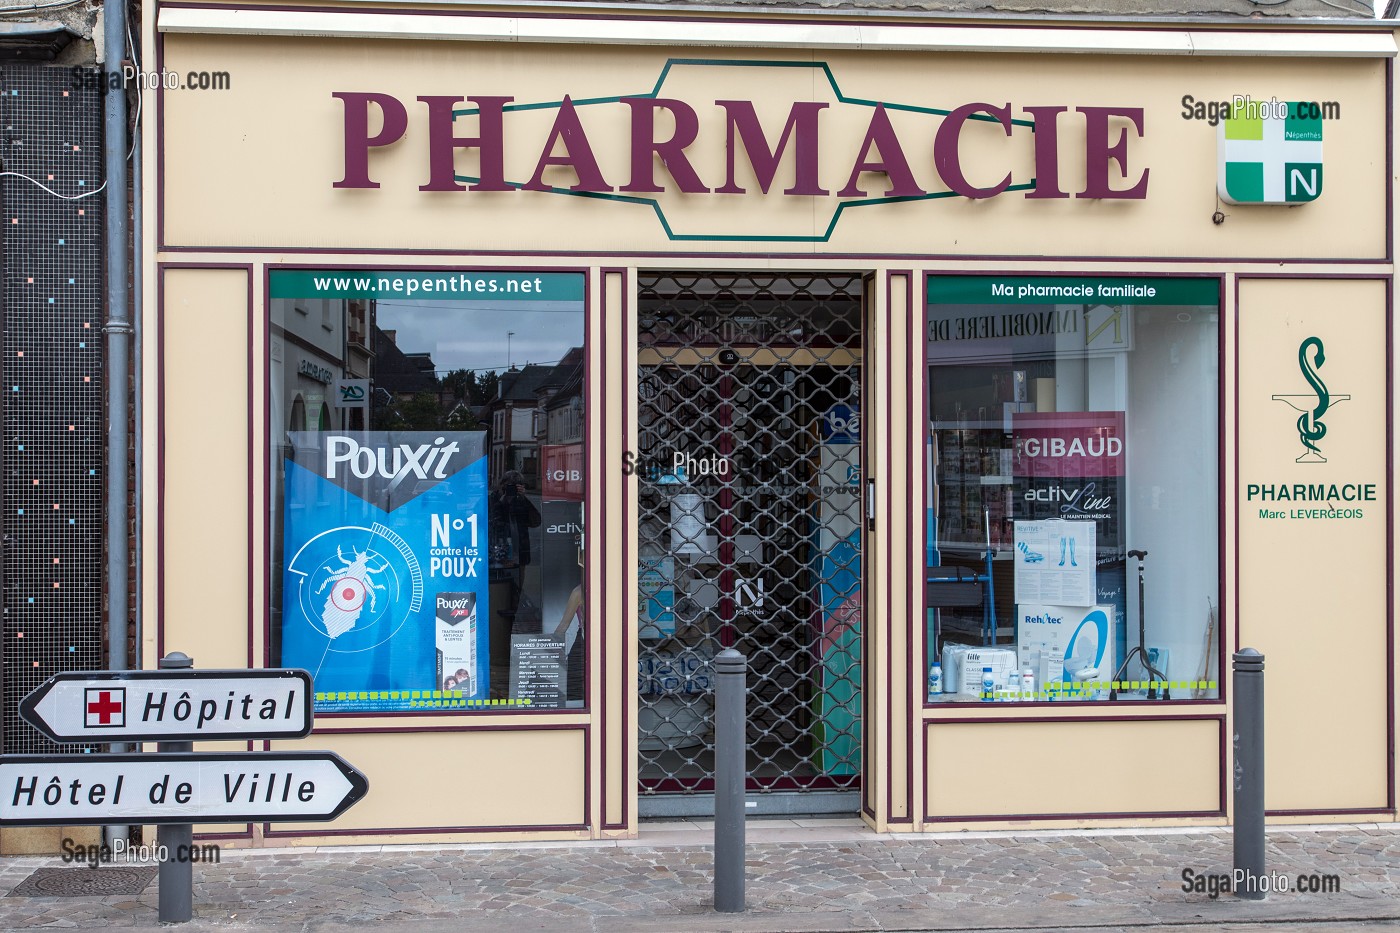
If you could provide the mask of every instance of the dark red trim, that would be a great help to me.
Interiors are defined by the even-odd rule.
[[[1226,656],[1225,644],[1227,589],[1227,533],[1223,518],[1227,513],[1226,503],[1235,499],[1236,513],[1235,527],[1237,541],[1239,528],[1238,501],[1233,491],[1238,489],[1238,432],[1239,428],[1238,407],[1239,403],[1238,382],[1238,330],[1235,336],[1236,370],[1236,386],[1234,394],[1236,471],[1232,483],[1227,484],[1228,465],[1225,452],[1226,424],[1226,385],[1223,377],[1227,362],[1225,313],[1227,278],[1221,275],[1217,297],[1217,374],[1218,384],[1217,469],[1217,507],[1222,518],[1218,528],[1218,585],[1215,629],[1217,645],[1217,702],[1226,703],[1228,708],[1227,685],[1224,669]],[[1238,546],[1236,552],[1236,574],[1233,580],[1234,590],[1238,593]],[[1222,745],[1222,762],[1229,760]],[[1222,767],[1222,795],[1226,778]],[[1207,681],[1210,666],[1207,660]]]
[[[197,833],[194,833],[193,839],[202,841],[223,840],[247,840],[252,838],[252,824],[241,824],[247,828],[242,832]]]
[[[894,701],[894,685],[899,676],[892,640],[894,625],[893,562],[892,558],[893,488],[886,482],[885,496],[886,507],[883,513],[877,508],[876,537],[880,543],[878,553],[884,566],[884,593],[887,599],[887,610],[879,620],[885,665],[886,710],[882,718],[887,727],[886,742],[880,757],[885,775],[886,802],[884,809],[887,823],[894,821],[893,767],[894,727],[897,719]],[[880,478],[888,478],[892,472],[893,445],[891,415],[893,392],[892,368],[895,357],[892,336],[892,310],[890,306],[890,280],[886,277],[884,318],[876,348],[883,351],[876,356],[885,371],[886,410],[880,413],[885,422],[885,453],[880,459]]]
[[[251,321],[254,310],[252,280],[254,267],[251,263],[191,262],[156,262],[157,297],[156,306],[157,355],[157,493],[157,520],[156,541],[157,579],[156,610],[157,660],[165,656],[165,442],[166,438],[165,425],[165,272],[172,269],[211,270],[243,270],[248,278],[249,348],[248,352],[249,424],[248,428],[250,440],[253,431],[251,402],[252,376]],[[252,589],[253,557],[253,507],[250,484],[248,509],[249,561],[248,655],[250,668],[252,664],[251,640],[253,621]],[[138,654],[143,649],[137,645]]]
[[[790,252],[772,252],[621,250],[517,250],[332,247],[249,246],[185,246],[161,244],[160,252],[215,254],[243,254],[313,256],[413,256],[459,258],[540,258],[586,260],[611,259],[647,259],[667,263],[682,259],[720,260],[725,259],[810,262],[814,259],[851,261],[863,265],[883,261],[926,263],[957,262],[1046,263],[1052,271],[1033,271],[1038,275],[1053,274],[1066,263],[1130,263],[1149,267],[1155,264],[1186,264],[1231,266],[1256,263],[1276,267],[1281,263],[1301,265],[1361,265],[1388,264],[1387,256],[1365,258],[1176,256],[1170,257],[1139,255],[1118,256],[1037,254],[981,254]],[[957,274],[993,274],[1001,270],[977,271],[962,268]],[[302,267],[338,268],[328,264],[314,263],[302,262]],[[1211,273],[1177,273],[1172,274],[1211,277]],[[1116,272],[1096,274],[1128,275],[1133,273]],[[408,269],[412,267],[395,263],[397,268]],[[1164,276],[1169,273],[1138,273]]]
[[[1201,699],[1174,699],[1168,702],[1171,708],[1199,706],[1219,706],[1226,701],[1224,667],[1223,609],[1225,590],[1225,569],[1226,533],[1223,505],[1226,500],[1221,498],[1221,518],[1217,527],[1218,571],[1216,602],[1222,618],[1217,619],[1217,630],[1223,634],[1218,640],[1218,697]],[[1118,272],[1108,273],[1089,271],[1061,275],[1093,278],[1111,275],[1116,278],[1131,277],[1217,279],[1219,283],[1217,313],[1222,312],[1225,287],[1225,273],[1206,274],[1191,272]],[[972,271],[959,268],[954,270],[924,270],[920,304],[923,321],[927,319],[927,292],[929,279],[934,278],[998,275],[1056,275],[1052,273],[1002,268],[986,271]],[[1223,419],[1218,429],[1217,452],[1218,496],[1224,494],[1224,477],[1228,469],[1224,445],[1218,441],[1224,436]],[[928,703],[925,693],[924,710],[967,709],[983,709],[981,702],[950,702]],[[1104,700],[1063,700],[1052,704],[1057,709],[1080,707],[1103,707]],[[928,370],[927,345],[924,341],[920,353],[923,363],[922,385],[925,400],[928,394]],[[1163,702],[1157,701],[1117,700],[1113,705],[1124,708]],[[1218,353],[1223,364],[1224,357],[1223,324],[1217,327]],[[1223,382],[1217,388],[1217,406],[1222,415],[1224,410],[1225,386]],[[1046,708],[1046,704],[1032,702],[1011,704],[1026,710]],[[921,530],[919,539],[924,545],[918,557],[921,567],[927,547],[926,530]],[[1237,358],[1235,395],[1238,399],[1238,331],[1237,327],[1235,346]],[[922,457],[926,476],[928,468],[927,446],[925,443]],[[918,601],[922,611],[927,614],[926,592]],[[1236,474],[1238,474],[1238,416],[1236,422]],[[1356,277],[1379,278],[1383,276],[1371,274]],[[1238,536],[1238,506],[1236,502],[1236,527]],[[939,722],[957,721],[939,718]]]
[[[877,551],[885,567],[885,590],[889,607],[882,625],[882,631],[887,674],[885,679],[887,704],[884,720],[888,727],[886,747],[881,757],[885,776],[887,825],[913,823],[910,788],[906,787],[904,816],[896,817],[893,778],[897,740],[895,725],[903,715],[906,751],[913,724],[908,705],[910,648],[908,644],[902,659],[897,659],[893,644],[896,597],[894,586],[893,542],[895,537],[894,492],[892,485],[886,482],[885,495],[887,506],[882,514],[885,519],[876,530],[883,547]],[[886,480],[892,475],[895,425],[892,419],[893,397],[893,368],[896,358],[892,304],[894,279],[899,276],[909,279],[911,274],[888,271],[884,274],[885,296],[884,326],[881,331],[884,352],[881,356],[886,374],[886,409],[878,415],[885,428],[885,455],[881,460],[880,476]],[[901,703],[896,704],[895,682],[900,679],[901,660],[906,689],[897,692]],[[876,423],[875,417],[862,417],[863,427],[867,430]],[[906,614],[906,631],[911,623]],[[913,313],[911,292],[909,313]],[[864,349],[862,356],[869,356],[869,349]],[[908,426],[901,425],[906,435]],[[906,760],[906,772],[911,763]],[[907,283],[912,290],[912,280]]]
[[[1235,276],[1236,314],[1236,547],[1236,650],[1239,646],[1239,507],[1238,503],[1239,445],[1238,403],[1239,389],[1239,280],[1300,279],[1324,282],[1332,280],[1367,280],[1383,282],[1386,290],[1385,315],[1386,474],[1387,484],[1386,536],[1386,681],[1387,763],[1386,809],[1267,810],[1267,815],[1392,814],[1396,811],[1396,730],[1395,707],[1396,672],[1396,640],[1394,603],[1395,581],[1395,551],[1394,540],[1395,518],[1394,491],[1394,363],[1393,356],[1394,322],[1394,280],[1392,275],[1377,273],[1312,273],[1276,272],[1272,273],[1240,273]],[[1223,691],[1226,678],[1222,667],[1221,685]]]
[[[156,142],[156,186],[155,251],[157,255],[170,249],[166,244],[165,229],[165,200],[164,195],[166,184],[164,168],[165,164],[164,125],[164,87],[158,87],[155,92]],[[157,73],[164,74],[164,46],[165,34],[156,29],[154,33],[156,67]],[[158,3],[158,7],[166,4]]]
[[[552,716],[587,715],[590,709],[589,674],[585,664],[584,685],[585,704],[584,708],[514,710],[496,709],[488,711],[426,710],[343,712],[322,712],[315,714],[318,721],[381,719],[389,720],[428,717],[490,716],[503,715],[525,719]],[[357,270],[379,268],[357,264],[313,264],[294,262],[263,264],[264,304],[264,438],[271,423],[271,394],[270,335],[271,331],[270,276],[273,271],[337,269]],[[584,346],[585,362],[589,352],[587,326],[589,302],[589,269],[579,267],[418,265],[394,263],[392,267],[405,271],[465,271],[521,272],[526,271],[579,274],[584,277],[584,307],[585,313]],[[271,595],[271,577],[270,558],[272,551],[270,522],[265,522],[263,541],[265,594],[268,601]],[[275,666],[270,654],[271,636],[270,612],[266,603],[262,606],[264,619],[264,666]],[[270,452],[269,447],[264,458],[263,491],[270,507],[271,475]],[[408,732],[419,731],[416,727],[385,727],[382,732]],[[592,637],[590,627],[593,623],[585,606],[585,640]],[[588,433],[590,415],[585,407],[585,439]],[[324,734],[327,730],[316,728],[312,734]],[[547,725],[522,728],[551,728]],[[250,371],[249,393],[252,389]]]
[[[1387,496],[1386,531],[1387,555],[1386,561],[1387,653],[1387,771],[1387,808],[1392,813],[1396,812],[1396,729],[1395,710],[1396,688],[1396,641],[1394,603],[1395,595],[1394,575],[1395,559],[1394,445],[1394,277],[1389,275],[1385,278],[1386,300],[1386,474],[1388,482]],[[1388,105],[1387,116],[1388,122],[1394,114]],[[1392,62],[1387,60],[1387,72],[1389,76]],[[1391,180],[1391,172],[1387,170],[1387,185]],[[1391,137],[1388,131],[1387,136],[1388,146]],[[1388,196],[1388,204],[1394,204]]]
[[[1388,261],[1394,262],[1394,178],[1393,174],[1394,156],[1394,58],[1387,58],[1384,63],[1385,109],[1385,170],[1386,188],[1385,207],[1386,227],[1385,256]]]
[[[874,291],[874,275],[867,275],[862,282],[861,373],[861,404],[867,414],[863,415],[864,429],[861,433],[862,488],[860,505],[862,544],[862,586],[870,575],[871,531],[868,507],[868,483],[863,482],[873,474],[873,442],[869,427],[873,422],[868,413],[874,410],[868,334],[875,311],[872,302]],[[863,779],[876,758],[877,744],[874,738],[877,724],[874,701],[873,674],[876,669],[873,647],[876,643],[872,631],[877,615],[867,603],[867,594],[862,592],[862,622],[861,663],[862,679],[861,700],[862,708],[861,755]],[[876,782],[865,778],[861,783],[862,811],[878,824],[878,799],[872,799]]]
[[[554,832],[572,832],[591,833],[591,826],[586,823],[576,824],[559,824],[531,825],[527,824],[495,825],[484,824],[459,826],[356,829],[276,832],[270,829],[272,824],[264,824],[264,839],[377,836],[458,833]],[[589,841],[580,838],[579,842]]]
[[[902,614],[905,620],[906,640],[903,662],[906,684],[901,699],[900,710],[905,722],[904,739],[906,785],[903,801],[906,816],[898,817],[893,816],[892,767],[891,772],[891,814],[887,820],[890,825],[914,824],[915,820],[914,779],[915,730],[918,717],[910,695],[911,690],[926,688],[926,673],[916,676],[915,662],[922,654],[916,650],[913,595],[907,584],[904,593],[904,608]],[[890,303],[891,285],[895,279],[904,279],[906,299],[906,341],[904,349],[905,385],[909,384],[916,362],[913,350],[914,319],[919,315],[913,270],[908,269],[887,271],[887,307]],[[904,435],[906,446],[906,483],[914,483],[914,439],[911,427],[924,423],[918,416],[922,405],[914,399],[905,418],[897,427],[890,419],[890,411],[885,412],[892,444],[896,428]],[[913,511],[905,507],[904,529],[907,552],[905,571],[907,576],[916,546]],[[889,335],[891,364],[894,358],[895,342],[891,326],[887,331]],[[887,511],[892,517],[895,511],[891,494]],[[896,739],[891,729],[890,740],[891,751],[895,747]],[[890,521],[890,542],[894,537],[894,524]],[[896,594],[891,590],[890,597],[892,611]],[[892,399],[886,404],[892,408]]]
[[[471,723],[463,722],[446,725],[427,725],[396,727],[352,726],[337,728],[315,728],[312,733],[317,736],[332,735],[360,735],[383,734],[498,732],[573,731],[588,730],[592,724],[586,720],[575,722],[521,725],[510,723]]]
[[[1289,810],[1266,810],[1266,816],[1320,816],[1343,815],[1395,815],[1395,809],[1328,809],[1306,810],[1301,809]],[[1280,828],[1286,829],[1287,825]]]
[[[271,610],[272,587],[271,554],[272,504],[267,493],[272,489],[271,462],[272,447],[268,434],[272,419],[271,374],[270,358],[271,348],[270,278],[268,266],[264,264],[262,272],[263,296],[262,319],[263,343],[262,350],[265,362],[264,378],[263,435],[262,479],[264,515],[264,531],[261,554],[264,583],[264,603],[261,607],[263,619],[263,663],[265,667],[280,666],[280,656],[275,665],[271,656]]]
[[[629,800],[634,789],[628,786],[629,769],[625,760],[630,738],[630,700],[625,689],[619,699],[622,704],[622,735],[619,739],[609,734],[606,712],[609,699],[606,692],[607,654],[601,651],[602,665],[599,729],[601,742],[600,767],[600,824],[603,830],[627,830],[630,817]],[[627,268],[605,267],[598,270],[601,318],[600,353],[606,353],[609,345],[606,337],[608,318],[614,309],[607,306],[606,299],[609,275],[619,275],[621,280],[619,318],[621,323],[619,341],[623,361],[622,376],[625,381],[634,370],[632,349],[628,344],[627,318],[631,293]],[[622,753],[615,757],[621,768],[621,821],[610,821],[607,809],[608,786],[609,738],[617,744]],[[606,383],[600,386],[601,438],[600,451],[608,450],[606,391]],[[603,501],[598,510],[603,517],[596,527],[602,530],[610,513],[605,509],[608,464],[602,463],[601,487]],[[625,578],[630,572],[629,538],[624,520],[621,567]],[[628,405],[621,405],[622,436],[625,445],[629,432]],[[622,508],[626,510],[629,499],[630,475],[622,476]],[[623,670],[621,684],[632,682],[624,668],[629,646],[624,644],[619,666]],[[635,597],[623,600],[628,607],[623,619],[631,621],[636,610]],[[636,631],[631,624],[623,625],[624,634]],[[608,570],[605,562],[603,573],[604,581]],[[599,624],[600,631],[606,627],[604,623]]]
[[[927,661],[925,653],[917,647],[922,645],[923,635],[916,636],[916,632],[926,628],[926,618],[921,617],[915,622],[916,602],[913,592],[906,584],[905,601],[907,667],[911,679],[910,687],[920,699],[926,696]],[[892,273],[904,278],[907,298],[905,359],[906,369],[906,385],[911,383],[914,372],[920,368],[922,353],[916,351],[916,333],[922,331],[922,323],[916,331],[916,321],[921,321],[922,303],[916,289],[917,278],[911,268]],[[906,750],[906,799],[908,824],[916,822],[915,757],[918,752],[916,732],[921,715],[919,711],[920,703],[910,703],[906,694],[905,707],[909,719],[905,734]],[[916,451],[921,450],[924,442],[922,425],[926,424],[925,398],[912,399],[910,410],[915,417],[907,419],[903,427],[906,439],[906,476],[909,483],[922,483],[922,476],[916,476],[915,468],[921,457]],[[922,590],[922,558],[919,547],[922,540],[923,515],[906,509],[906,558],[919,568],[918,578]]]
[[[255,533],[255,522],[256,500],[255,494],[256,459],[259,448],[256,439],[256,420],[254,382],[255,375],[254,322],[256,311],[254,288],[255,272],[252,263],[247,268],[247,300],[248,310],[247,333],[247,400],[248,472],[246,488],[247,492],[248,597],[247,667],[255,668],[254,645],[255,625],[258,608],[254,598],[258,548]]]
[[[1240,425],[1240,334],[1241,330],[1240,311],[1240,276],[1237,272],[1233,277],[1234,293],[1234,383],[1233,387],[1234,405],[1234,458],[1231,497],[1234,507],[1235,546],[1234,551],[1234,608],[1232,652],[1238,650],[1240,643],[1241,594],[1241,551],[1239,544],[1241,525],[1241,510],[1238,493],[1241,474],[1240,459],[1241,432]],[[1224,661],[1230,654],[1222,652],[1221,665],[1218,670],[1221,684],[1228,678]],[[1223,617],[1216,623],[1222,636],[1220,640],[1223,650],[1225,626]]]
[[[1114,811],[1067,813],[1063,814],[1046,812],[1031,814],[992,814],[941,816],[932,816],[928,794],[929,780],[926,774],[923,790],[924,823],[997,822],[1017,822],[1037,820],[1065,821],[1070,820],[1101,819],[1226,818],[1226,781],[1227,759],[1222,756],[1216,764],[1220,775],[1218,809],[1214,811]],[[1214,720],[1217,725],[1221,748],[1226,744],[1226,717],[1222,714],[1210,716],[1112,717],[1046,717],[968,718],[945,720],[924,720],[924,738],[925,756],[927,757],[928,731],[936,725],[980,725],[1010,723],[1014,724],[1054,722],[1059,723],[1119,723],[1131,721],[1176,721],[1193,722]]]
[[[288,838],[329,836],[344,837],[358,836],[413,835],[433,833],[542,832],[589,832],[592,828],[588,818],[591,794],[590,726],[586,723],[578,726],[565,724],[521,727],[506,725],[466,726],[454,728],[425,727],[409,729],[368,729],[316,730],[316,734],[374,734],[386,732],[440,732],[495,731],[512,732],[535,731],[581,731],[583,735],[584,761],[583,770],[584,783],[582,811],[583,822],[579,824],[560,824],[530,825],[522,824],[358,829],[322,829],[279,832],[274,830],[271,823],[263,823],[263,838]]]
[[[607,630],[605,623],[599,626],[598,639],[599,694],[598,701],[599,721],[600,767],[598,824],[609,828],[608,807],[610,746],[607,725],[608,698],[607,693],[607,668],[609,664]],[[607,301],[608,280],[606,274],[600,273],[598,283],[599,293],[599,334],[600,352],[606,353],[608,346],[608,317],[614,310]],[[598,387],[589,382],[589,390],[599,396],[599,429],[603,450],[608,448],[608,388],[606,377]],[[608,553],[608,521],[611,514],[607,498],[607,477],[604,471],[599,484],[600,511],[603,519],[597,535],[604,554]],[[611,569],[605,564],[600,579],[600,606],[607,607],[608,575]]]
[[[156,269],[157,291],[155,328],[156,338],[157,409],[155,423],[157,440],[156,487],[156,574],[157,578],[155,599],[156,617],[156,661],[164,657],[165,533],[165,434],[164,425],[165,403],[165,340],[164,329],[165,295],[164,266],[157,262]],[[137,650],[142,652],[143,646],[138,646]]]
[[[416,732],[546,732],[557,729],[585,729],[592,725],[591,717],[571,722],[549,722],[542,724],[531,723],[523,724],[496,722],[459,722],[442,725],[390,726],[342,726],[327,728],[316,726],[311,730],[312,735],[405,735]],[[332,716],[338,716],[341,721],[349,719],[369,719],[369,714],[357,717],[354,713],[316,713],[316,720],[328,719]],[[485,719],[494,716],[517,716],[516,712],[498,713],[470,713],[471,718]],[[441,713],[415,713],[420,716],[445,715]]]

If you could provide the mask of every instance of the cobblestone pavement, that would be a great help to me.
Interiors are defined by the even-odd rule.
[[[415,930],[662,931],[960,930],[1158,927],[1161,931],[1235,923],[1305,924],[1313,932],[1334,921],[1349,931],[1363,920],[1400,930],[1400,825],[1374,825],[1270,831],[1268,868],[1289,878],[1315,873],[1339,877],[1341,890],[1335,893],[1273,893],[1263,903],[1182,891],[1182,872],[1229,873],[1233,860],[1228,830],[891,836],[849,830],[839,840],[750,843],[747,862],[748,912],[721,916],[711,910],[712,854],[704,845],[597,844],[386,847],[224,852],[222,863],[195,865],[195,922],[185,929],[267,929],[320,931],[398,923]],[[79,897],[14,897],[7,894],[36,868],[61,866],[56,858],[0,858],[0,927],[155,928],[156,884],[139,896]]]

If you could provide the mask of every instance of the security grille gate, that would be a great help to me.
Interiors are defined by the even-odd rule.
[[[860,402],[863,283],[859,275],[668,273],[641,275],[638,338],[638,449],[631,466],[639,482],[639,648],[640,812],[644,815],[705,815],[713,812],[713,656],[725,647],[736,647],[750,658],[747,707],[750,786],[760,813],[854,812],[859,806],[862,672]]]

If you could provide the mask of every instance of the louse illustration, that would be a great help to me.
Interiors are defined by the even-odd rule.
[[[337,557],[344,566],[339,570],[333,570],[317,590],[317,595],[332,587],[323,607],[321,620],[326,632],[332,640],[355,627],[367,597],[372,611],[376,608],[375,590],[386,591],[388,587],[374,583],[370,576],[384,572],[389,566],[386,561],[377,568],[370,566],[371,552],[357,550],[351,545],[354,560],[347,560],[337,545]]]

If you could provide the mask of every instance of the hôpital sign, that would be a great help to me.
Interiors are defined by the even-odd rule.
[[[14,755],[0,756],[0,825],[72,825],[88,823],[187,824],[197,822],[245,822],[267,820],[332,820],[366,795],[369,784],[363,774],[332,752],[179,752],[60,757]],[[20,715],[55,742],[84,743],[158,739],[171,742],[218,739],[299,738],[309,734],[312,723],[312,681],[305,670],[210,670],[164,669],[155,671],[67,672],[53,676],[21,702]]]
[[[312,719],[311,677],[305,670],[168,670],[101,672],[64,672],[51,677],[21,702],[19,715],[54,742],[81,743],[138,740],[189,741],[235,738],[300,738],[310,734]]]

